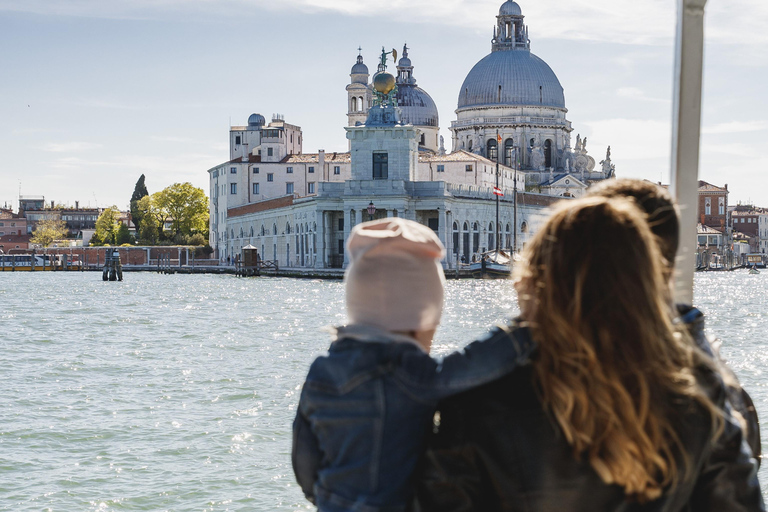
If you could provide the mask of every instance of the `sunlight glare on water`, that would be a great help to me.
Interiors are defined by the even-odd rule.
[[[3,334],[0,362],[0,509],[13,511],[226,510],[289,511],[311,509],[295,483],[290,463],[291,426],[303,379],[311,361],[328,348],[330,338],[322,327],[342,324],[345,318],[342,282],[264,278],[239,279],[232,276],[127,273],[123,282],[103,282],[99,273],[17,273],[0,275],[0,330]],[[768,414],[768,394],[762,372],[768,358],[763,335],[768,329],[768,272],[757,276],[738,272],[697,275],[697,302],[707,314],[708,329],[723,340],[722,352],[754,397],[759,410]],[[465,345],[514,312],[517,306],[510,281],[447,281],[445,313],[433,349],[438,356]]]

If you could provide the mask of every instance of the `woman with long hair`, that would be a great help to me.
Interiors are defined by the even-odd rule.
[[[441,402],[418,484],[420,505],[424,510],[531,511],[694,511],[764,510],[754,462],[725,403],[723,385],[709,356],[694,345],[682,326],[677,326],[662,256],[642,213],[630,200],[593,197],[560,203],[526,248],[514,274],[521,312],[515,328],[538,343],[538,353],[529,365],[491,383]]]

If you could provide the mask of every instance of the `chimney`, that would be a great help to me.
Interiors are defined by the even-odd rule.
[[[329,180],[329,176],[325,174],[325,150],[323,149],[319,149],[318,152],[318,164],[319,170],[323,179],[325,180]]]
[[[50,206],[52,210],[55,207],[55,203],[52,199],[51,201],[51,206]]]
[[[75,201],[75,209],[78,210],[79,210],[79,201]]]

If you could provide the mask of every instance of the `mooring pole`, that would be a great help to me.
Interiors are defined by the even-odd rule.
[[[704,11],[706,0],[678,0],[678,13],[675,52],[671,179],[672,191],[678,202],[681,214],[680,243],[676,259],[675,301],[679,303],[691,304],[693,300],[693,283],[695,260],[695,250],[697,246],[698,175],[701,113],[704,36]]]

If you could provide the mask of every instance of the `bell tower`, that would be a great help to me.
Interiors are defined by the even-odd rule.
[[[359,123],[363,124],[366,120],[368,109],[371,107],[372,97],[371,89],[368,83],[369,79],[369,72],[368,67],[364,64],[362,54],[357,55],[357,61],[352,67],[350,75],[350,83],[346,88],[348,95],[348,103],[347,107],[348,113],[348,126],[354,126]],[[362,48],[357,48],[361,52]]]

